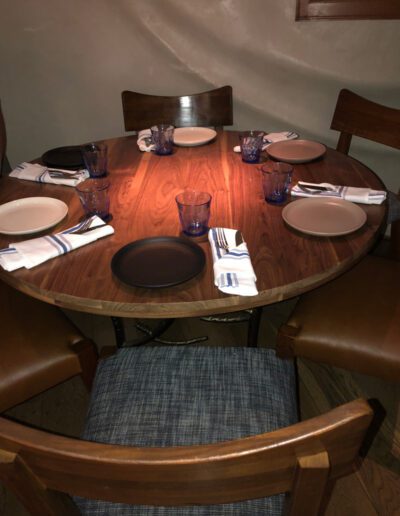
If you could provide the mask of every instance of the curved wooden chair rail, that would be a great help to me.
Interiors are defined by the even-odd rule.
[[[137,92],[127,91],[122,91],[122,101],[125,131],[137,131],[148,128],[155,124],[166,123],[179,127],[202,126],[213,126],[217,128],[233,124],[232,89],[231,85],[196,94],[177,96],[167,96],[149,95]]]
[[[97,363],[97,350],[93,342],[85,337],[58,308],[25,295],[0,281],[0,302],[1,306],[0,317],[2,329],[2,335],[0,347],[0,413],[74,376],[81,375],[86,386],[90,389]],[[4,160],[6,147],[6,137],[4,121],[0,106],[0,162]]]
[[[333,281],[315,290],[302,295],[287,323],[279,329],[277,352],[280,357],[302,357],[395,382],[400,381],[400,302],[398,292],[400,281],[400,262],[386,258],[369,255],[351,270]],[[400,150],[400,110],[380,105],[363,98],[348,90],[341,90],[333,117],[331,128],[341,132],[336,150],[348,154],[352,135],[363,137]],[[391,257],[400,261],[400,219],[392,223],[391,234]]]
[[[326,500],[327,490],[335,479],[350,472],[373,414],[372,409],[366,401],[359,399],[339,407],[323,415],[277,431],[234,441],[208,445],[170,448],[139,448],[109,445],[72,439],[29,428],[0,417],[0,478],[20,499],[28,511],[34,515],[66,516],[79,514],[68,496],[62,493],[131,504],[162,505],[218,504],[263,497],[286,491],[291,491],[288,514],[297,515],[301,514],[316,515]]]

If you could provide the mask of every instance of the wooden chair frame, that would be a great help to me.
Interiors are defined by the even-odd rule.
[[[167,448],[139,448],[101,444],[77,440],[47,433],[0,418],[0,478],[19,498],[32,515],[63,516],[80,514],[65,493],[90,498],[134,504],[175,506],[197,504],[205,505],[235,502],[291,491],[287,514],[295,515],[304,514],[311,516],[320,513],[335,479],[351,472],[362,441],[373,416],[372,409],[366,401],[359,399],[335,409],[324,415],[272,432],[232,441],[208,445]]]

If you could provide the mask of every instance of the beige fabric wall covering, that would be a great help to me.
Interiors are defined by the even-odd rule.
[[[2,15],[0,19],[0,93],[9,135],[9,158],[12,165],[39,156],[49,148],[124,134],[120,94],[123,89],[168,95],[197,92],[231,83],[234,92],[235,129],[296,130],[305,138],[312,138],[330,145],[336,143],[336,134],[328,129],[339,89],[346,87],[379,102],[400,108],[400,21],[337,21],[295,22],[295,0],[70,0],[2,0]],[[390,188],[398,188],[399,159],[396,152],[357,140],[351,152],[379,173]]]

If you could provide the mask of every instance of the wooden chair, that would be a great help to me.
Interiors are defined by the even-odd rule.
[[[392,108],[378,104],[362,97],[346,89],[342,89],[339,95],[337,103],[331,124],[331,128],[340,132],[336,149],[340,152],[348,155],[353,135],[367,139],[396,149],[400,149],[400,109]],[[400,201],[395,200],[394,195],[389,200],[389,207],[388,222],[392,224],[391,229],[392,234],[400,234]],[[400,248],[398,242],[400,242],[397,237],[392,240],[392,254],[400,260]],[[394,209],[391,201],[397,201]],[[396,213],[392,213],[392,210],[396,210]]]
[[[400,284],[400,220],[392,223],[391,241],[393,250],[391,254],[392,259],[369,255],[351,270],[333,281],[302,296],[286,324],[280,328],[278,335],[277,352],[280,357],[290,357],[297,356],[396,382],[400,381],[400,297],[397,289]],[[336,150],[348,153],[352,135],[363,137],[395,148],[400,150],[400,109],[389,108],[369,101],[347,90],[342,90],[339,95],[331,127],[341,132]]]
[[[81,375],[84,382],[90,389],[97,362],[97,351],[93,342],[85,338],[81,333],[58,308],[25,295],[12,288],[0,281],[0,316],[2,332],[0,347],[0,413],[74,376]],[[4,120],[0,109],[0,162],[3,161],[6,146]]]
[[[169,123],[176,127],[209,126],[220,127],[233,124],[232,91],[231,85],[196,94],[180,96],[158,96],[129,91],[122,91],[122,101],[125,131],[138,131],[162,123]]]
[[[348,154],[353,136],[357,136],[398,149],[400,149],[400,110],[381,105],[364,98],[346,89],[342,89],[339,94],[331,125],[331,129],[339,131],[340,133],[336,149],[344,154]]]
[[[18,497],[31,515],[61,516],[83,514],[147,514],[145,505],[170,507],[162,515],[225,514],[281,514],[286,497],[277,493],[291,492],[288,504],[288,515],[320,515],[336,478],[351,473],[361,444],[373,414],[368,402],[360,399],[339,407],[324,415],[279,429],[279,425],[289,413],[293,397],[292,371],[269,350],[238,348],[153,347],[119,351],[117,355],[100,362],[83,440],[72,439],[35,430],[0,417],[0,478]],[[215,436],[207,442],[203,426]],[[243,424],[248,428],[246,439],[240,436]],[[197,505],[214,506],[198,513]],[[264,427],[270,433],[250,432]],[[230,430],[234,435],[227,440]],[[246,377],[249,383],[241,384]],[[160,513],[153,507],[154,515]]]

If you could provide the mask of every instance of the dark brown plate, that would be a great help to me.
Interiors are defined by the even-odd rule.
[[[69,169],[75,169],[83,167],[84,165],[83,159],[80,146],[66,146],[52,149],[44,153],[41,158],[44,164],[50,167],[53,167]]]
[[[113,257],[111,263],[111,269],[115,276],[126,285],[149,288],[158,288],[172,286],[185,282],[201,272],[205,264],[205,256],[203,250],[196,244],[183,238],[166,236],[164,237],[153,237],[135,241],[121,248]]]

